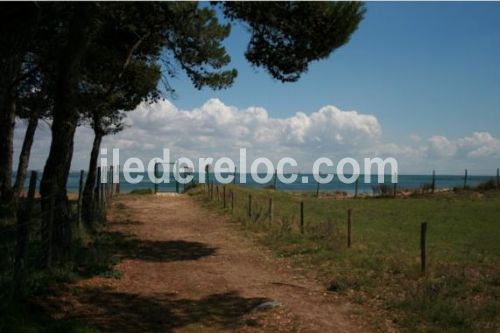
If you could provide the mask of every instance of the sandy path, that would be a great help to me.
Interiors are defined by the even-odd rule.
[[[254,244],[220,217],[206,210],[187,195],[174,196],[122,196],[115,200],[114,205],[109,214],[110,231],[123,238],[127,254],[116,267],[122,274],[121,279],[97,277],[80,282],[74,287],[73,294],[78,295],[77,300],[70,311],[79,319],[96,326],[104,332],[205,332],[367,332],[349,313],[349,305],[342,304],[321,285],[287,265],[286,261],[272,257],[269,252]],[[255,307],[267,301],[279,302],[280,306],[266,310],[260,310]]]

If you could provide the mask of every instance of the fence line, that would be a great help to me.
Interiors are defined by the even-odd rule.
[[[272,196],[267,197],[267,210],[261,198],[255,197],[250,193],[248,193],[246,205],[240,202],[240,209],[246,210],[245,217],[240,221],[246,225],[246,221],[254,222],[267,220],[271,226],[273,222],[274,208],[274,201]],[[425,274],[427,269],[427,251],[426,247],[427,227],[427,222],[422,222],[420,230],[420,270],[422,274]],[[346,229],[346,248],[349,249],[353,247],[353,208],[347,208]],[[299,203],[298,211],[299,219],[297,228],[299,233],[305,237],[307,237],[307,233],[305,201],[301,200]],[[234,216],[235,204],[235,192],[232,188],[227,193],[225,185],[222,189],[223,197],[222,207],[224,210],[227,208],[226,195],[229,195],[230,205],[230,211]],[[282,223],[286,221],[285,216],[283,216]],[[293,215],[291,220],[294,221]],[[313,236],[314,232],[310,235]]]

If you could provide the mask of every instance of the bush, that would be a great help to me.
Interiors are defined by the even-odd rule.
[[[195,189],[198,185],[199,184],[194,181],[191,182],[185,185],[184,191],[187,192],[192,189]]]
[[[129,194],[134,195],[148,195],[153,194],[153,190],[149,188],[145,188],[147,189],[136,189],[132,190]]]
[[[460,193],[461,192],[470,190],[472,188],[468,185],[464,186],[466,187],[453,187],[453,191],[457,193]]]
[[[476,190],[484,191],[488,190],[497,189],[497,185],[495,180],[494,179],[490,179],[490,180],[483,182],[478,185],[477,184]]]
[[[433,184],[431,183],[425,183],[421,185],[421,189],[422,193],[431,193],[433,190]]]
[[[384,184],[378,184],[372,186],[372,190],[374,195],[384,197],[391,196],[394,194],[392,185]]]

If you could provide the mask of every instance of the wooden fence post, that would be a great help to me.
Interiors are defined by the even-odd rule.
[[[103,202],[106,203],[107,201],[107,191],[108,181],[109,171],[108,167],[105,167],[102,173],[103,179],[104,177],[104,182],[102,185],[102,192]]]
[[[116,190],[116,194],[120,194],[120,165],[117,165],[117,177]]]
[[[105,183],[104,182],[106,175],[106,169],[104,166],[101,172],[101,181],[99,185],[100,189],[100,197],[99,195],[100,201],[100,208],[101,206],[100,213],[101,213],[100,216],[101,222],[105,214],[105,208],[106,210],[105,203],[105,194],[104,187]]]
[[[154,194],[157,194],[158,192],[158,182],[157,184],[156,179],[158,176],[158,163],[155,163],[154,168],[155,183],[154,184]]]
[[[396,181],[393,185],[393,195],[395,199],[397,195],[397,184]]]
[[[106,204],[106,208],[108,207],[109,197],[109,173],[110,167],[107,167],[106,170],[106,183],[104,185],[104,190],[106,194],[105,199]]]
[[[103,197],[102,190],[102,184],[100,180],[97,185],[98,189],[98,193],[99,193],[97,197],[99,201],[98,202],[98,217],[99,221],[102,215],[102,209],[103,211],[102,202],[103,204],[102,195]]]
[[[109,202],[111,200],[112,192],[112,167],[111,165],[108,169],[108,180],[106,184],[106,186],[108,190],[108,196],[107,198]]]
[[[320,184],[317,180],[316,195],[316,197],[319,198],[320,188]]]
[[[274,182],[274,190],[277,190],[277,169],[275,169]]]
[[[115,176],[114,171],[115,173],[115,169],[112,165],[111,167],[111,171],[109,173],[109,190],[111,193],[111,199],[115,194],[115,184],[114,180]]]
[[[463,187],[465,191],[467,184],[467,176],[468,172],[467,174],[467,169],[465,169],[464,180],[464,187]]]
[[[354,198],[357,198],[358,194],[358,189],[359,175],[355,182],[355,189]]]
[[[106,166],[102,174],[104,179],[103,188],[103,197],[106,203],[107,199],[107,186],[108,184],[109,168],[107,167]]]
[[[224,184],[223,186],[223,207],[225,210],[226,206],[226,189]]]
[[[271,223],[273,219],[273,200],[271,196],[269,199],[268,216],[269,222]]]
[[[233,184],[236,184],[237,168],[235,166],[233,181]]]
[[[103,174],[105,182],[103,185],[103,192],[105,201],[107,202],[108,196],[108,187],[109,183],[108,179],[109,177],[109,167],[106,167]]]
[[[99,213],[100,215],[100,209],[101,209],[100,205],[101,201],[100,197],[100,193],[101,173],[101,168],[99,165],[97,168],[96,178],[96,182],[94,190],[94,203],[93,207],[94,213],[93,211],[94,219],[98,218],[97,217]]]
[[[351,231],[352,219],[351,221],[352,214],[352,210],[350,207],[347,212],[347,247],[350,248],[351,246]]]
[[[500,168],[497,168],[496,181],[496,188],[499,189],[500,187]]]
[[[82,202],[83,186],[84,170],[81,170],[80,172],[79,187],[78,193],[77,210],[77,222],[78,226],[81,222],[82,214]]]
[[[421,258],[421,273],[425,275],[426,269],[426,241],[427,227],[427,223],[425,222],[421,224],[420,242]]]
[[[301,201],[300,206],[300,230],[301,234],[304,234],[304,203],[305,202]]]
[[[432,195],[434,193],[435,189],[435,170],[433,170],[432,175],[431,191]]]
[[[110,200],[113,197],[114,193],[114,168],[112,164],[110,167],[110,175],[109,184]]]
[[[230,196],[231,194],[231,213],[235,212],[234,211],[234,193],[231,189]]]
[[[216,191],[217,201],[220,201],[219,188],[218,184],[216,187]]]
[[[101,183],[101,208],[102,206],[101,213],[101,220],[103,221],[106,215],[106,204],[105,187],[105,183]]]
[[[109,171],[109,167],[106,167],[104,175],[105,181],[104,185],[103,183],[103,187],[105,202],[107,203],[109,195],[108,191],[109,189]]]
[[[37,171],[32,171],[30,177],[28,193],[25,203],[17,211],[17,230],[16,248],[14,272],[14,293],[20,296],[24,294],[24,288],[26,276],[26,261],[28,252],[29,236],[29,229],[30,227],[36,187],[37,175]]]
[[[248,199],[248,217],[251,218],[252,216],[252,196],[253,195],[249,194]]]

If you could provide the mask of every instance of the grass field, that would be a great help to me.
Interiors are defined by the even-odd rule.
[[[230,185],[226,189],[226,212],[251,235],[257,238],[281,256],[289,257],[296,264],[313,270],[331,291],[345,296],[371,310],[362,314],[381,330],[387,329],[387,319],[400,328],[413,332],[500,332],[500,193],[494,191],[481,193],[469,191],[458,193],[449,192],[430,195],[419,195],[406,198],[380,198],[336,199],[331,196],[315,197],[309,193],[286,193],[265,189],[251,189]],[[427,221],[427,273],[423,276],[420,271],[420,224]],[[213,201],[209,199],[204,187],[199,186],[192,194],[209,207],[221,210],[223,205],[221,188],[219,201],[215,189]],[[346,232],[347,211],[352,208],[352,247],[347,249]],[[300,201],[304,202],[304,235],[300,231]],[[271,222],[268,215],[269,197],[273,200],[273,217]],[[248,215],[248,195],[252,194],[252,214]],[[234,210],[232,210],[230,192],[234,193]]]

